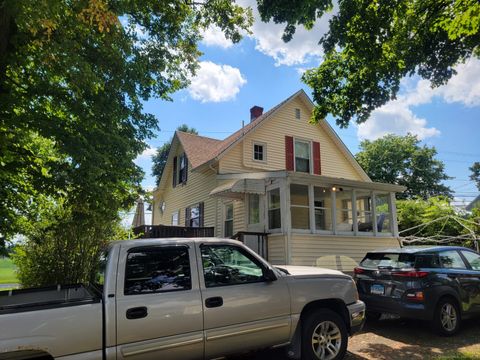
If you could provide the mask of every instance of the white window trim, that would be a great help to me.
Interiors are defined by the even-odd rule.
[[[283,212],[282,207],[282,190],[280,186],[276,185],[275,187],[269,188],[266,189],[266,199],[265,203],[266,213],[265,219],[266,217],[266,225],[265,223],[266,229],[271,233],[282,233],[283,231],[283,222],[282,222],[284,215],[281,213]],[[278,228],[271,228],[269,227],[270,221],[270,206],[269,208],[270,201],[269,192],[272,191],[279,189],[280,201],[280,205],[278,209],[280,209],[280,227]]]
[[[294,116],[296,120],[301,120],[301,109],[299,108],[295,108],[294,112]],[[298,116],[297,118],[297,114],[298,112]]]
[[[252,144],[252,161],[263,164],[267,163],[267,144],[263,142],[257,141],[253,141]],[[263,148],[263,160],[261,160],[255,159],[255,145],[262,146]]]
[[[232,237],[234,234],[234,205],[233,201],[229,201],[231,202],[225,202],[223,208],[223,212],[222,231],[222,236],[224,237],[228,236],[225,233],[225,224],[227,220],[226,215],[227,217],[227,208],[228,206],[232,206],[232,218],[230,219],[232,222]]]
[[[310,151],[309,154],[310,155],[309,160],[309,170],[308,174],[313,174],[313,158],[312,160],[313,154],[313,148],[312,141],[307,139],[300,138],[294,137],[293,140],[293,155],[294,171],[297,172],[296,166],[296,162],[295,143],[297,141],[307,143],[309,144]],[[300,172],[303,173],[305,172]]]
[[[290,218],[292,230],[293,230],[298,233],[310,233],[312,228],[311,224],[312,218],[311,213],[312,215],[310,199],[311,199],[311,190],[310,190],[312,186],[309,184],[294,183],[290,183],[289,185],[290,197]],[[291,209],[294,208],[307,208],[309,211],[309,229],[295,228],[293,226],[292,217],[292,213]],[[291,201],[291,187],[292,185],[296,185],[307,186],[307,199],[309,204],[307,205],[293,205]]]
[[[174,226],[179,226],[180,220],[180,210],[178,210],[174,212],[171,215],[171,225]],[[173,224],[173,218],[176,213],[177,217],[177,224]]]

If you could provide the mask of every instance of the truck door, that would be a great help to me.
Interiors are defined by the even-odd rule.
[[[203,333],[203,319],[201,297],[196,266],[195,251],[190,245],[181,245],[143,246],[130,249],[121,253],[119,265],[116,297],[117,305],[117,359],[139,360],[154,359],[203,359],[204,344]]]
[[[224,244],[202,243],[197,249],[201,278],[200,280],[204,305],[205,353],[206,359],[246,350],[282,344],[289,341],[291,327],[290,306],[290,296],[285,279],[280,277],[277,281],[267,281],[264,275],[266,266],[252,254],[242,247],[231,244]]]

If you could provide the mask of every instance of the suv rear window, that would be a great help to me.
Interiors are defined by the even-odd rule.
[[[413,268],[415,261],[415,257],[413,254],[399,253],[368,253],[359,265],[366,268],[388,267],[401,269],[402,268]]]

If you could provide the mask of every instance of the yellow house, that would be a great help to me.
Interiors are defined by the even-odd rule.
[[[224,140],[218,140],[176,131],[160,183],[154,194],[153,225],[172,225],[192,227],[213,227],[217,237],[230,237],[241,232],[241,238],[249,246],[275,264],[313,265],[351,271],[368,251],[376,248],[398,246],[398,229],[396,220],[395,193],[406,190],[401,186],[372,182],[334,131],[325,120],[315,125],[308,123],[314,105],[304,91],[300,90],[267,112],[257,106],[251,108],[251,122]]]

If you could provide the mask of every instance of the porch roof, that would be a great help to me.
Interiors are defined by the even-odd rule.
[[[265,181],[262,179],[233,179],[226,182],[220,185],[215,188],[210,192],[210,196],[216,196],[235,197],[242,198],[244,193],[257,194],[265,194]]]
[[[264,179],[282,178],[286,178],[290,180],[290,182],[299,182],[317,185],[320,186],[343,186],[351,188],[371,190],[391,192],[402,192],[406,190],[406,186],[368,181],[362,181],[318,175],[314,175],[302,173],[280,170],[282,171],[261,172],[226,174],[221,174],[217,175],[217,180],[229,180],[232,182],[237,182],[241,180],[262,180],[262,185],[264,186]],[[211,194],[215,191],[217,189],[214,189]]]

